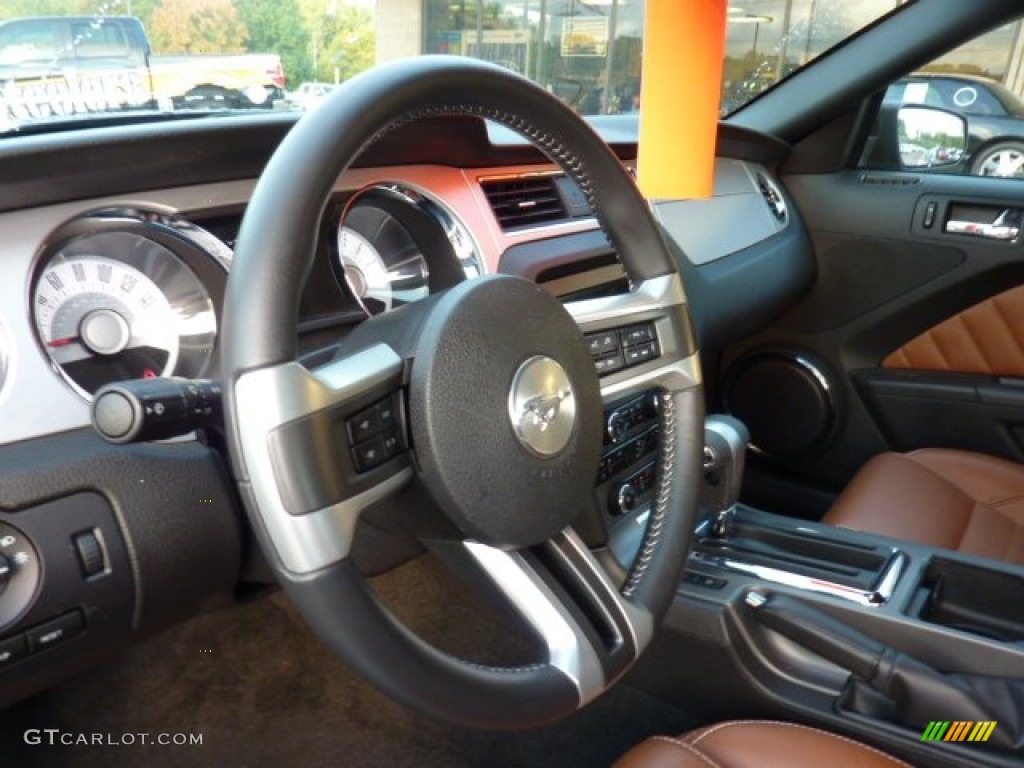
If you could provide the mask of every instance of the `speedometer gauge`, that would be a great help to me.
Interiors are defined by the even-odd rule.
[[[211,298],[195,274],[170,250],[147,236],[130,232],[98,232],[70,240],[41,264],[32,287],[33,316],[41,345],[56,367],[84,394],[90,395],[105,384],[120,380],[174,375],[199,376],[211,357],[216,331],[216,318]]]
[[[178,337],[174,313],[165,295],[149,277],[129,265],[97,255],[82,255],[56,261],[43,274],[36,287],[34,299],[37,329],[54,362],[85,390],[91,392],[111,376],[121,379],[162,376],[173,371],[178,355]]]

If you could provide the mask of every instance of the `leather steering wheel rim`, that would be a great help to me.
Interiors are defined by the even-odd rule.
[[[303,117],[281,144],[256,185],[240,231],[225,300],[222,341],[228,444],[235,477],[252,524],[278,579],[326,645],[378,688],[409,706],[458,724],[491,728],[526,727],[568,715],[610,686],[640,654],[674,595],[693,533],[703,439],[700,373],[684,295],[674,260],[648,207],[622,165],[601,139],[570,109],[531,81],[491,64],[454,57],[423,57],[376,68],[347,82],[315,112]],[[649,387],[661,391],[660,478],[643,544],[624,583],[613,583],[570,529],[545,543],[570,577],[582,582],[618,637],[610,647],[596,650],[560,597],[553,597],[511,538],[492,547],[467,540],[464,548],[506,597],[546,633],[550,622],[565,624],[571,637],[546,635],[550,658],[534,665],[509,668],[484,667],[446,655],[409,632],[376,600],[346,553],[359,511],[411,479],[412,469],[399,470],[378,486],[333,499],[323,510],[291,509],[280,499],[299,474],[326,475],[333,470],[316,456],[303,465],[271,445],[286,429],[362,401],[363,394],[392,380],[401,391],[402,356],[384,344],[361,349],[324,371],[307,372],[296,363],[298,306],[304,281],[312,262],[319,223],[339,176],[366,147],[389,130],[421,118],[451,115],[485,117],[520,132],[552,158],[583,190],[635,288],[629,296],[607,302],[581,302],[572,310],[573,338],[564,341],[566,355],[587,354],[580,331],[642,321],[654,323],[661,340],[661,359],[630,374],[600,381],[602,398]],[[493,289],[487,278],[462,284],[434,305],[460,306]],[[501,282],[531,301],[541,289]],[[580,393],[591,384],[573,380]]]

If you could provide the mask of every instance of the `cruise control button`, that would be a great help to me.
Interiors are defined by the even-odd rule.
[[[81,632],[83,625],[82,617],[79,611],[75,611],[40,625],[29,630],[26,634],[30,649],[34,653],[56,645],[73,637]]]
[[[601,356],[619,349],[619,337],[617,331],[611,330],[609,331],[591,334],[585,336],[591,355],[596,357]]]
[[[658,356],[658,351],[656,342],[651,341],[637,346],[626,348],[625,353],[626,365],[632,366],[653,359]]]
[[[28,651],[24,635],[19,635],[0,641],[0,669],[27,655]]]
[[[396,414],[394,401],[394,397],[390,397],[377,404],[378,419],[383,428],[389,427],[396,423]]]
[[[619,370],[624,367],[624,362],[621,354],[615,354],[615,355],[595,360],[594,363],[598,374],[601,375],[611,373]]]
[[[401,449],[398,433],[395,430],[383,435],[379,438],[383,453],[383,460],[386,461],[398,455]]]
[[[384,427],[381,416],[379,404],[374,405],[360,412],[348,419],[350,438],[353,443],[359,443],[380,432]]]
[[[621,331],[622,343],[626,346],[631,346],[644,343],[655,339],[653,325],[648,324],[629,327]]]
[[[365,472],[383,464],[398,455],[401,450],[401,442],[397,430],[392,430],[386,433],[370,439],[353,447],[353,456],[357,472]]]

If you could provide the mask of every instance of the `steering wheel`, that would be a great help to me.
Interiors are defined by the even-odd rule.
[[[607,689],[646,648],[676,589],[692,538],[703,443],[701,375],[679,272],[646,203],[616,156],[575,113],[539,86],[496,65],[439,55],[385,65],[348,81],[316,111],[303,117],[281,143],[255,188],[241,227],[225,300],[222,344],[229,449],[235,477],[254,529],[279,581],[323,641],[344,661],[385,693],[423,712],[462,725],[495,728],[527,727],[568,715]],[[633,284],[628,294],[562,304],[530,280],[494,275],[464,281],[441,293],[364,322],[345,338],[334,360],[310,371],[296,361],[298,304],[323,212],[339,176],[363,149],[393,128],[422,118],[452,115],[486,118],[522,133],[565,171],[585,194]],[[425,489],[444,515],[433,533],[468,566],[458,571],[518,615],[547,651],[534,665],[504,668],[482,666],[443,653],[410,632],[375,597],[349,557],[357,520],[371,505],[401,505],[408,485]],[[603,402],[653,389],[659,392],[661,417],[658,483],[643,542],[629,573],[607,571],[571,526],[582,510],[591,505],[603,438]],[[582,333],[622,328],[653,323],[660,351],[658,358],[599,379]],[[362,441],[367,418],[385,432]]]

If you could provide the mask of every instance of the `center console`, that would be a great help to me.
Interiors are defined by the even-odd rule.
[[[1024,568],[752,509],[721,493],[722,473],[706,455],[705,504],[686,570],[663,630],[635,676],[638,684],[685,707],[698,698],[710,717],[784,716],[871,741],[918,766],[1024,766],[1024,734],[1017,733],[1024,718]],[[964,731],[964,738],[933,739],[924,732],[930,722],[997,723],[989,729]],[[620,536],[616,555],[630,555]]]

